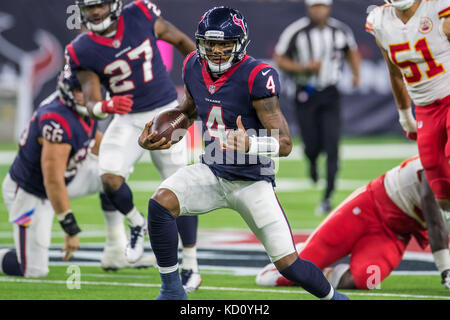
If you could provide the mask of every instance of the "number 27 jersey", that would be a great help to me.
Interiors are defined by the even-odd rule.
[[[85,70],[96,73],[99,77],[102,85],[109,91],[112,96],[129,94],[133,95],[132,113],[149,111],[163,106],[177,99],[176,89],[166,69],[157,46],[157,40],[154,30],[154,25],[160,14],[160,10],[151,2],[144,0],[137,0],[125,6],[118,20],[116,33],[113,38],[103,37],[91,32],[81,34],[66,47],[66,57],[69,61],[72,71]]]
[[[417,10],[407,23],[403,23],[397,16],[395,8],[389,5],[385,5],[372,10],[366,21],[366,31],[374,35],[381,45],[387,52],[391,61],[401,69],[409,94],[416,105],[425,106],[450,95],[450,43],[442,29],[444,18],[450,15],[450,0],[422,0]]]

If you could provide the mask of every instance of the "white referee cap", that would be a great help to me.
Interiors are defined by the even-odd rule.
[[[305,0],[305,2],[307,6],[320,5],[320,4],[324,5],[331,6],[333,2],[333,0]]]

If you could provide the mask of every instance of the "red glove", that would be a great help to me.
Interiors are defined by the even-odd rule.
[[[417,132],[408,132],[405,130],[403,130],[403,131],[407,138],[411,140],[415,140],[416,142],[417,138]]]
[[[128,113],[133,109],[131,108],[133,104],[132,95],[128,94],[130,95],[118,96],[113,96],[111,99],[102,101],[101,107],[101,111],[104,113],[112,114],[113,113],[122,114],[126,114]]]

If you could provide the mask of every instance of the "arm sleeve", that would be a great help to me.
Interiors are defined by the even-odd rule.
[[[59,114],[55,113],[47,113],[42,115],[39,119],[38,123],[40,135],[44,139],[54,143],[66,143],[70,144],[72,137],[72,132],[68,122],[64,117]]]
[[[438,11],[439,19],[444,18],[450,16],[450,0],[441,0],[437,2],[438,7]]]
[[[278,72],[274,68],[269,65],[262,64],[255,67],[250,74],[249,81],[249,89],[250,95],[253,100],[275,96],[279,96],[280,92],[280,85]]]

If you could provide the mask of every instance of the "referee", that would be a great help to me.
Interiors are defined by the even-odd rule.
[[[305,0],[308,17],[303,17],[289,25],[282,33],[275,48],[274,60],[280,69],[288,73],[296,83],[296,91],[295,100],[297,108],[298,122],[300,128],[304,146],[304,151],[309,163],[309,176],[315,184],[318,180],[317,161],[319,155],[323,150],[327,155],[327,185],[321,202],[316,209],[317,215],[327,214],[331,209],[330,199],[335,188],[335,181],[338,168],[338,149],[340,133],[340,96],[336,86],[341,76],[341,71],[344,59],[348,62],[352,70],[354,87],[359,85],[359,72],[360,58],[353,33],[347,25],[335,19],[330,17],[332,0]]]

